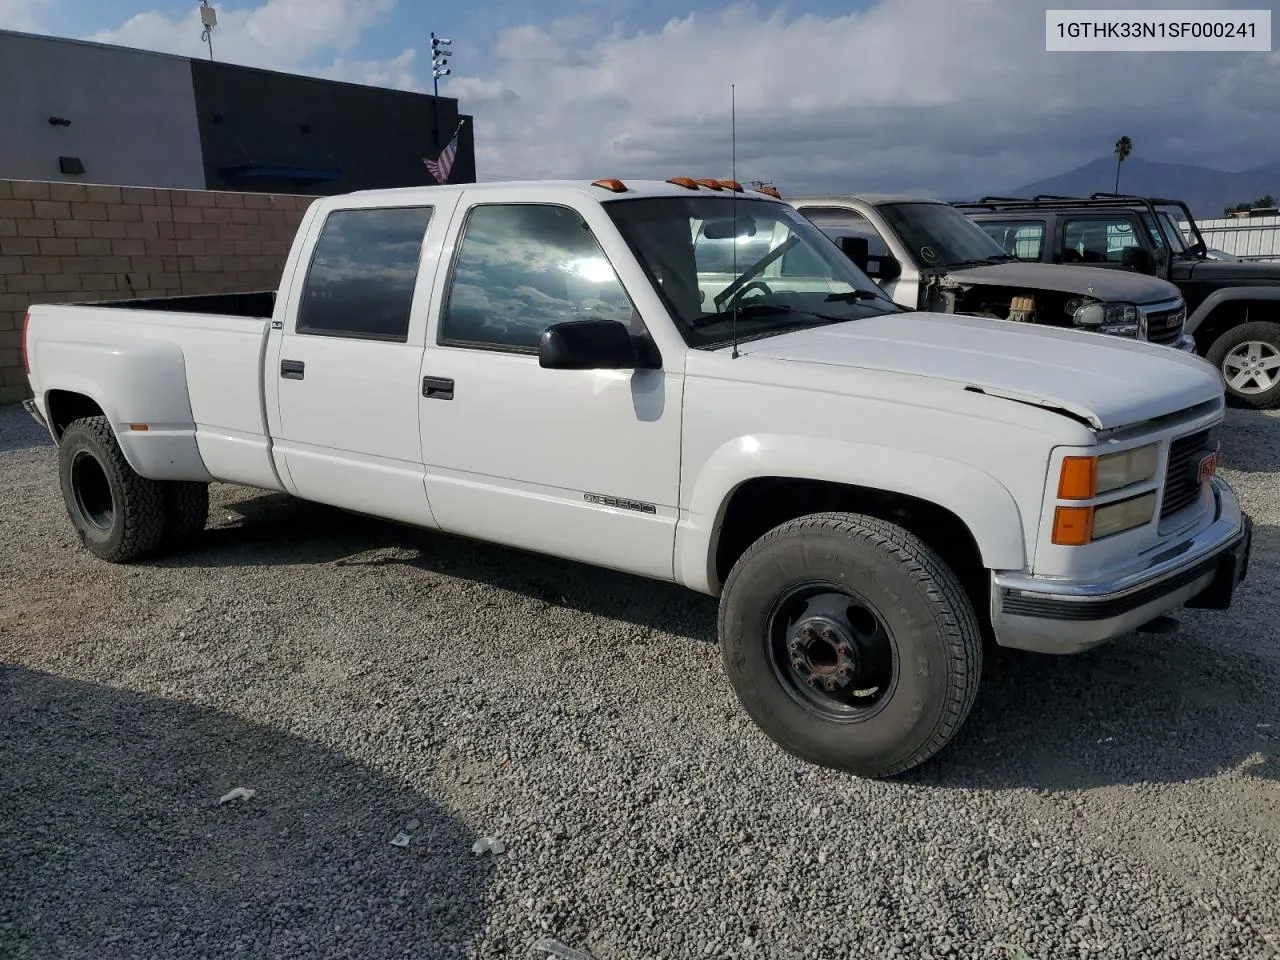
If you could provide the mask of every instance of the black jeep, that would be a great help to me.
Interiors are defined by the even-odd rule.
[[[1187,305],[1186,331],[1194,336],[1198,352],[1221,370],[1229,399],[1237,404],[1264,409],[1280,404],[1280,262],[1224,260],[1210,254],[1190,209],[1182,201],[1098,192],[1085,199],[1043,195],[1030,198],[991,198],[955,204],[1014,256],[1025,260],[1128,270],[1165,278],[1180,288]],[[1191,240],[1179,229],[1179,220],[1186,223]]]

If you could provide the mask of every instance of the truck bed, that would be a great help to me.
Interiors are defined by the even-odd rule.
[[[60,414],[60,402],[77,411],[82,408],[77,397],[88,397],[116,424],[147,423],[147,430],[121,433],[121,445],[132,464],[151,464],[146,475],[170,479],[213,479],[281,489],[271,461],[269,435],[262,394],[265,350],[275,292],[259,292],[31,306],[26,337],[33,393],[45,401],[43,414],[56,434],[70,414]],[[171,423],[149,423],[156,409],[172,410]]]

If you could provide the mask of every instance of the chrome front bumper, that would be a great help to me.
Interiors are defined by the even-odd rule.
[[[1024,573],[994,573],[990,601],[995,638],[1001,646],[1044,653],[1065,654],[1082,652],[1133,630],[1178,607],[1225,609],[1231,604],[1235,589],[1246,578],[1252,542],[1252,520],[1241,509],[1237,498],[1227,483],[1216,477],[1211,481],[1217,513],[1213,524],[1182,543],[1161,552],[1144,570],[1115,578],[1086,581],[1040,578]]]

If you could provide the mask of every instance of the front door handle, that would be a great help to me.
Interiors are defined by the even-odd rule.
[[[303,361],[289,360],[281,360],[280,373],[282,378],[300,380],[304,378],[304,371],[305,365]]]
[[[451,378],[423,377],[422,394],[424,398],[448,400],[454,399],[454,382]]]

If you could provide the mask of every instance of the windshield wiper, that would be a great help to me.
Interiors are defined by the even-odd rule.
[[[847,292],[829,294],[824,299],[825,302],[853,302],[871,300],[880,300],[884,299],[883,295],[869,291],[863,290],[852,290]]]
[[[739,318],[748,318],[761,315],[794,315],[814,318],[823,322],[842,323],[857,318],[841,317],[799,309],[786,304],[748,303],[739,306],[736,311]],[[720,322],[728,322],[733,318],[734,310],[718,313],[705,314],[690,323],[691,328],[695,330]]]

